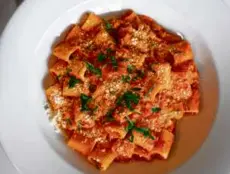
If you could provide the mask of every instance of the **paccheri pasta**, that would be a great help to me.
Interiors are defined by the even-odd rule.
[[[199,75],[194,63],[191,45],[179,36],[166,30],[154,20],[144,15],[139,15],[130,10],[120,17],[105,20],[93,13],[89,13],[80,24],[75,24],[60,43],[53,50],[53,55],[57,57],[57,62],[49,69],[56,82],[46,90],[47,99],[52,110],[61,113],[58,123],[60,129],[64,130],[68,136],[67,145],[87,157],[90,162],[102,170],[106,170],[113,161],[151,160],[157,157],[167,159],[174,140],[176,122],[186,114],[197,114],[199,110],[200,95],[199,90]]]

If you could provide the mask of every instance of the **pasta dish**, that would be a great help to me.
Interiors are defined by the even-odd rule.
[[[137,14],[133,11],[129,10],[119,17],[106,20],[93,13],[88,13],[79,24],[74,24],[61,42],[54,47],[52,53],[57,59],[56,63],[48,70],[56,82],[45,91],[52,112],[62,115],[56,120],[58,126],[67,136],[67,145],[78,152],[87,157],[88,161],[101,170],[106,170],[114,161],[121,162],[128,162],[136,160],[152,160],[156,158],[167,159],[174,141],[176,123],[185,115],[193,115],[199,112],[200,95],[199,90],[199,75],[194,62],[194,58],[191,46],[189,42],[164,28],[148,16]]]

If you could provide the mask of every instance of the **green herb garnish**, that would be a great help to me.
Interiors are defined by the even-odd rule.
[[[140,97],[139,95],[132,92],[132,91],[129,91],[125,92],[122,96],[118,97],[116,104],[119,105],[125,104],[126,106],[129,110],[133,110],[132,104],[136,104],[137,105],[139,103]]]
[[[153,86],[149,88],[145,95],[146,96],[147,96],[151,93],[154,88],[154,86]]]
[[[128,126],[126,128],[127,133],[128,132],[134,128],[135,124],[132,120],[129,120],[131,119],[127,116],[126,118],[128,122]]]
[[[132,103],[137,104],[139,103],[140,96],[136,94],[131,92],[132,91],[129,91],[127,92],[123,95],[126,106],[131,110],[133,110],[133,109],[131,105]]]
[[[137,76],[140,78],[144,78],[145,76],[145,72],[142,70],[138,70],[137,72]]]
[[[142,133],[145,137],[148,137],[154,140],[155,139],[151,134],[150,130],[147,128],[143,128],[135,127],[134,129],[138,132]]]
[[[132,132],[134,130],[141,133],[146,137],[148,137],[154,140],[155,139],[151,134],[150,130],[147,128],[136,127],[135,123],[127,116],[126,118],[128,122],[128,127],[127,125],[126,130],[129,134],[130,132],[130,136],[129,139],[132,143],[134,138]]]
[[[112,25],[106,20],[104,20],[106,30],[109,31],[113,30],[112,29]]]
[[[107,56],[104,54],[103,53],[99,53],[97,57],[99,62],[101,62],[105,60]]]
[[[135,81],[139,79],[143,79],[145,76],[145,72],[143,70],[139,70],[138,69],[137,74],[132,80],[133,81]]]
[[[88,106],[88,104],[92,99],[93,98],[84,94],[81,94],[80,98],[81,102],[81,111],[89,111],[90,109]]]
[[[131,77],[128,75],[124,76],[126,75],[122,75],[122,81],[125,83],[129,83],[131,81]]]
[[[115,56],[110,56],[111,63],[114,68],[117,68],[118,66],[117,60],[116,60]]]
[[[69,88],[71,88],[75,87],[75,85],[81,82],[81,80],[76,78],[75,76],[71,76],[68,84]]]
[[[133,65],[128,65],[127,68],[128,73],[133,73],[133,72],[135,68]]]
[[[99,68],[95,68],[94,65],[88,62],[86,62],[87,68],[88,70],[94,74],[101,76],[102,74],[101,70]]]
[[[122,104],[123,98],[123,96],[120,96],[117,98],[116,105],[118,105],[118,106]]]
[[[114,51],[110,48],[107,48],[106,52],[108,53],[106,54],[110,54]]]
[[[161,108],[157,107],[153,107],[155,108],[152,108],[152,112],[155,113],[161,111]]]
[[[127,139],[131,142],[135,141],[134,140],[134,137],[131,131],[129,138]]]

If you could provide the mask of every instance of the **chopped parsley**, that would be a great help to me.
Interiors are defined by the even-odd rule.
[[[112,28],[112,24],[111,24],[106,20],[104,20],[106,30],[109,31],[111,31],[113,27]]]
[[[123,96],[119,96],[117,99],[116,103],[117,105],[121,105],[123,100]]]
[[[103,62],[107,57],[105,54],[101,53],[99,53],[97,57],[99,62]]]
[[[106,52],[108,53],[106,54],[110,54],[114,51],[110,48],[107,48]]]
[[[142,70],[138,70],[137,72],[137,76],[140,78],[144,78],[145,76],[145,72]]]
[[[156,139],[151,135],[151,133],[150,129],[146,128],[136,127],[135,123],[127,116],[126,118],[128,122],[128,127],[127,125],[126,130],[129,134],[130,133],[129,141],[133,142],[134,137],[132,133],[132,130],[134,130],[141,133],[146,137],[148,137],[152,139],[152,140]]]
[[[140,97],[139,95],[132,92],[132,91],[129,91],[125,92],[122,96],[118,97],[116,104],[119,105],[125,104],[125,105],[129,110],[133,110],[132,104],[136,104],[137,105],[139,103]]]
[[[152,112],[155,113],[161,111],[161,108],[157,107],[153,107],[155,108],[152,108]]]
[[[128,122],[128,126],[126,128],[127,133],[128,132],[134,128],[135,126],[134,122],[130,120],[131,119],[127,116],[126,118]]]
[[[155,139],[151,134],[150,130],[148,128],[144,128],[136,127],[135,128],[136,131],[141,133],[146,137],[148,137],[154,140]]]
[[[154,87],[155,86],[153,86],[149,88],[145,95],[147,98],[152,91],[153,91]]]
[[[127,68],[128,73],[133,73],[133,72],[135,68],[133,65],[128,65]]]
[[[142,70],[137,70],[137,75],[131,80],[134,81],[135,81],[139,79],[143,79],[145,76],[145,72]]]
[[[81,94],[80,98],[81,102],[81,111],[89,111],[90,109],[88,106],[88,104],[92,99],[93,98],[84,94]]]
[[[117,60],[116,60],[115,56],[110,56],[111,63],[114,68],[117,68],[118,66]]]
[[[112,55],[113,51],[114,52],[111,48],[107,48],[106,53],[107,54],[99,53],[97,57],[97,58],[99,62],[102,62],[108,58],[110,59],[110,62],[114,68],[117,68],[118,66],[117,60],[116,60],[115,56]]]
[[[135,141],[134,140],[134,137],[131,131],[129,138],[127,139],[131,142]]]
[[[81,80],[76,78],[75,76],[71,76],[69,81],[68,86],[70,88],[74,88],[76,84],[80,83],[81,81]]]
[[[98,68],[94,67],[94,65],[88,62],[86,62],[87,68],[88,70],[94,74],[101,76],[102,74],[101,70]]]
[[[128,75],[122,75],[122,81],[125,83],[129,83],[131,81],[131,77]]]

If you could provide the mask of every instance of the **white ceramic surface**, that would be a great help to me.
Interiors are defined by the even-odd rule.
[[[0,38],[2,32],[5,27],[5,26],[15,10],[16,10],[16,5],[14,0],[0,0]],[[5,153],[1,145],[1,141],[0,143],[0,173],[3,174],[16,174],[17,172],[15,168],[13,166],[10,161],[5,154]]]
[[[230,140],[226,138],[230,129],[228,125],[230,121],[228,114],[230,110],[228,106],[230,94],[228,90],[230,87],[230,80],[228,76],[230,72],[230,61],[229,57],[230,53],[230,13],[222,1],[216,0],[191,1],[187,0],[180,0],[176,1],[170,0],[144,0],[140,1],[128,0],[118,0],[114,1],[104,0],[91,0],[87,1],[79,0],[68,0],[64,1],[50,0],[31,0],[24,3],[15,14],[6,29],[1,40],[0,51],[0,108],[1,112],[0,133],[0,140],[7,154],[14,165],[18,168],[19,172],[26,174],[54,173],[58,174],[67,173],[88,173],[86,174],[96,173],[95,169],[65,146],[60,136],[54,133],[53,129],[50,125],[43,109],[44,95],[44,79],[47,69],[47,63],[53,42],[57,39],[64,29],[77,20],[84,11],[93,11],[100,14],[123,9],[131,8],[140,13],[146,14],[156,19],[166,26],[175,30],[182,31],[188,39],[195,42],[192,43],[197,55],[202,59],[196,59],[200,71],[204,78],[204,90],[205,100],[211,101],[213,96],[218,95],[218,91],[215,90],[218,84],[215,71],[217,68],[220,92],[219,107],[216,122],[210,135],[198,153],[188,162],[172,173],[179,174],[225,174],[230,173],[230,169],[228,165],[230,161]],[[214,101],[207,105],[205,103],[205,110],[215,112],[215,106],[218,101]]]

